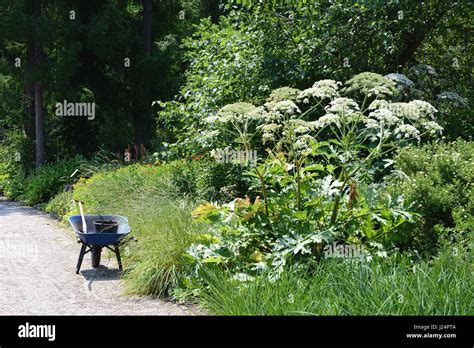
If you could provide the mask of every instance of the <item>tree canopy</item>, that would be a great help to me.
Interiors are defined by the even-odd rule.
[[[258,2],[229,0],[224,2],[175,0],[159,1],[113,0],[90,2],[77,0],[57,1],[5,1],[0,1],[0,124],[2,141],[21,153],[25,167],[34,165],[35,113],[44,109],[44,124],[46,161],[78,154],[89,155],[102,148],[122,155],[124,148],[143,145],[148,151],[163,151],[170,156],[201,151],[196,135],[202,127],[202,120],[227,104],[239,101],[262,103],[274,88],[285,87],[305,89],[315,80],[327,78],[345,80],[361,72],[368,71],[381,74],[402,74],[416,85],[416,93],[439,107],[443,114],[441,121],[448,137],[471,137],[473,124],[467,105],[472,104],[472,24],[473,6],[470,1],[382,1],[374,0],[348,1],[270,1]],[[65,101],[96,103],[96,119],[57,117],[54,112],[56,103]],[[35,109],[35,83],[41,83],[42,108]]]

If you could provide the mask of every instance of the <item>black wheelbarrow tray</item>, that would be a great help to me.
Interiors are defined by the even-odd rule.
[[[119,269],[122,270],[122,265],[119,248],[119,245],[135,238],[125,238],[130,232],[130,228],[126,217],[115,215],[84,215],[86,226],[86,232],[83,231],[83,224],[81,215],[70,216],[69,221],[78,238],[78,243],[82,244],[77,265],[76,272],[78,275],[85,254],[91,251],[92,267],[98,267],[100,263],[101,252],[104,247],[114,252],[117,258]],[[101,226],[106,222],[116,225],[110,231],[104,230]]]

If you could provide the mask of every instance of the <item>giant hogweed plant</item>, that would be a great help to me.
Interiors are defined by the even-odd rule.
[[[246,103],[244,108],[228,107],[227,110],[241,110],[237,118],[232,116],[232,121],[212,122],[211,130],[217,138],[222,134],[234,134],[235,138],[229,140],[246,148],[252,146],[251,140],[259,138],[266,151],[257,164],[246,172],[253,182],[253,188],[261,194],[252,202],[248,196],[220,206],[208,203],[202,205],[193,212],[195,220],[210,223],[214,232],[189,248],[186,257],[197,273],[201,265],[210,263],[227,264],[244,274],[270,268],[277,276],[289,261],[293,264],[308,265],[324,256],[324,247],[331,243],[361,245],[367,256],[384,255],[394,242],[402,237],[398,231],[402,225],[413,221],[414,214],[401,195],[385,190],[384,175],[390,174],[393,161],[389,156],[398,148],[440,133],[442,129],[435,120],[436,109],[428,103],[420,100],[405,102],[398,101],[396,82],[378,74],[362,73],[352,78],[341,89],[341,83],[331,80],[317,81],[312,87],[302,91],[287,88],[275,91],[265,105],[255,108]],[[252,134],[243,134],[251,128],[238,127],[236,121],[241,124],[253,124]],[[287,95],[290,99],[278,100],[282,95]]]

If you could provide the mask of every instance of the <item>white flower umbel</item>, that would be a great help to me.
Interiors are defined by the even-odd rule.
[[[389,106],[389,102],[385,100],[377,100],[379,99],[375,100],[368,106],[368,110],[372,110],[384,108],[388,108]]]
[[[281,127],[282,126],[274,123],[269,123],[271,124],[268,124],[257,127],[259,129],[263,132],[262,136],[262,140],[264,144],[268,142],[269,141],[274,141],[275,139],[275,135]]]
[[[377,96],[375,97],[382,96],[392,96],[393,94],[393,93],[388,87],[384,86],[374,86],[374,87],[368,90],[368,96]]]
[[[268,122],[272,120],[272,115],[266,111],[264,107],[260,106],[261,107],[257,107],[253,110],[252,110],[247,114],[248,118],[260,122],[258,123]]]
[[[329,89],[337,91],[342,83],[334,80],[328,79],[323,79],[325,80],[320,80],[315,82],[312,87],[316,88]]]
[[[388,110],[389,110],[397,117],[401,119],[408,118],[411,120],[417,120],[420,118],[420,114],[418,109],[413,107],[413,105],[409,105],[409,103],[401,102],[397,102],[399,103],[390,103],[388,106]]]
[[[310,98],[323,99],[327,98],[331,99],[339,97],[338,88],[341,83],[333,80],[325,79],[327,80],[322,80],[315,82],[312,87],[304,90],[299,94],[298,99],[304,103],[309,103]]]
[[[347,115],[359,112],[361,110],[360,109],[357,103],[353,100],[349,98],[341,97],[342,98],[337,98],[330,102],[330,104],[325,108],[328,113],[337,114]]]
[[[255,111],[256,107],[251,104],[243,102],[239,102],[237,103],[229,104],[220,109],[215,117],[210,117],[206,118],[206,122],[208,123],[219,122],[217,123],[240,122],[245,122],[245,120],[249,118],[249,114]]]
[[[286,126],[287,126],[293,129],[296,134],[303,134],[308,133],[310,132],[312,128],[310,123],[304,120],[300,119],[291,119],[286,122]]]
[[[294,130],[295,133],[298,134],[304,134],[309,133],[311,129],[309,127],[303,125],[296,127]]]
[[[392,125],[397,124],[400,122],[400,118],[394,116],[392,112],[387,109],[378,109],[374,111],[370,113],[369,112],[369,117],[377,120],[381,123],[388,125]]]
[[[264,126],[259,126],[258,128],[263,130],[265,132],[276,132],[280,129],[281,125],[273,123],[269,123],[271,124],[262,125]]]
[[[375,129],[380,128],[380,125],[378,121],[377,123],[377,120],[370,118],[364,118],[364,120],[363,120],[366,127],[366,128]]]
[[[430,118],[430,119],[434,119],[434,115],[438,110],[429,103],[425,101],[419,100],[414,100],[407,103],[395,103],[389,104],[388,109],[396,116],[400,118],[407,118],[413,121],[417,121]]]
[[[440,134],[443,130],[443,127],[438,124],[437,122],[433,121],[428,121],[422,124],[423,128],[427,130],[429,134],[434,135]]]
[[[334,124],[338,126],[339,128],[340,124],[340,120],[341,121],[339,116],[334,114],[329,113],[321,117],[316,121],[315,120],[314,126],[315,128],[319,128],[326,127],[326,126]]]
[[[434,115],[438,110],[429,103],[425,101],[421,100],[413,100],[408,103],[411,110],[412,108],[414,114],[418,113],[419,117],[429,117],[433,119],[434,119]]]
[[[394,131],[395,136],[400,139],[400,138],[404,138],[408,139],[409,138],[413,138],[420,139],[419,134],[420,136],[420,132],[413,126],[408,124],[400,124]]]
[[[288,116],[292,116],[298,114],[302,113],[301,112],[297,105],[293,102],[288,100],[284,100],[274,104],[271,111],[275,114],[281,117],[285,115]]]

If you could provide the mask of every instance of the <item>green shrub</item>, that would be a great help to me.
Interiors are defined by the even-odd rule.
[[[281,278],[275,281],[270,280],[264,275],[258,276],[253,280],[242,281],[223,270],[216,272],[207,272],[206,279],[209,284],[208,290],[200,293],[201,301],[205,308],[218,315],[473,315],[472,294],[474,287],[472,280],[472,264],[448,253],[444,253],[431,263],[422,261],[411,266],[408,258],[396,255],[388,260],[374,260],[365,262],[341,260],[323,260],[312,273],[297,271],[284,273]]]
[[[245,168],[243,169],[238,165],[227,163],[221,163],[211,159],[203,158],[193,160],[182,160],[171,162],[168,164],[172,173],[172,179],[173,183],[178,189],[180,193],[190,196],[197,200],[214,201],[226,201],[249,193],[248,183],[244,175]]]
[[[79,170],[74,179],[80,176],[84,176],[88,177],[99,171],[106,171],[119,167],[119,163],[113,154],[100,150],[87,160],[83,157],[79,155],[73,158],[66,158],[47,164],[38,170],[28,171],[27,167],[19,162],[13,160],[11,147],[0,146],[0,192],[12,198],[21,200],[27,204],[35,204],[47,201],[60,192],[65,184],[69,184],[70,180],[70,175],[77,169]],[[23,158],[19,152],[19,158]]]
[[[5,138],[0,143],[0,193],[10,197],[16,196],[22,192],[23,188],[23,182],[27,172],[34,164],[34,143],[25,138],[21,132],[12,131],[6,131]]]
[[[2,174],[0,181],[0,192],[4,195],[10,198],[16,198],[24,192],[25,188],[24,183],[26,179],[26,175],[23,171],[19,171],[13,174],[9,173]]]
[[[40,168],[36,173],[28,175],[27,177],[17,176],[13,180],[22,182],[22,188],[13,194],[13,198],[20,200],[26,204],[31,205],[48,201],[50,199],[63,190],[64,186],[69,183],[70,176],[84,161],[83,157],[78,156],[72,159],[63,159],[51,164],[48,164]]]
[[[23,183],[25,176],[25,172],[19,162],[15,161],[15,157],[16,155],[12,149],[15,147],[11,146],[7,146],[3,144],[0,144],[0,193],[8,197],[15,197],[23,191]],[[21,154],[18,154],[20,157],[21,159]]]
[[[412,234],[413,238],[411,247],[423,251],[431,253],[435,252],[441,235],[454,234],[464,236],[474,231],[474,143],[460,140],[451,143],[438,143],[426,145],[421,148],[409,148],[401,149],[396,159],[397,169],[405,173],[406,177],[396,180],[394,186],[403,193],[407,200],[414,202],[416,210],[423,216],[413,228]]]
[[[5,173],[4,174],[0,174],[0,194],[4,194],[5,190],[5,186],[6,186],[9,175]]]
[[[72,201],[72,192],[68,191],[69,192],[63,192],[58,194],[53,198],[46,204],[45,209],[47,212],[56,214],[61,218],[65,216],[71,209]]]

